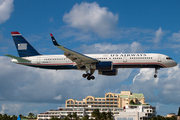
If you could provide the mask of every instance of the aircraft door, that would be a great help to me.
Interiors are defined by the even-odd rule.
[[[123,62],[127,62],[127,56],[123,56]]]
[[[161,55],[158,55],[158,62],[161,62]]]
[[[40,59],[37,59],[37,64],[40,64]]]

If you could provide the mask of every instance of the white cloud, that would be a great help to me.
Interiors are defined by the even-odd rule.
[[[83,44],[85,45],[80,46],[80,49],[82,49],[84,53],[125,53],[132,52],[134,53],[139,52],[143,52],[145,48],[143,48],[141,44],[137,42],[133,42],[130,44],[118,44],[104,43],[100,44],[102,43],[97,43],[92,45],[88,45],[90,46]],[[89,51],[90,50],[92,51]]]
[[[171,37],[169,37],[169,40],[175,42],[180,42],[180,30],[179,33],[173,33]]]
[[[0,76],[0,94],[3,100],[8,101],[34,102],[43,103],[41,102],[48,103],[64,103],[66,99],[71,99],[69,98],[77,99],[81,99],[89,95],[93,95],[96,96],[103,95],[104,97],[104,91],[108,89],[107,88],[111,90],[117,89],[113,86],[116,85],[123,81],[123,80],[127,79],[132,71],[132,69],[119,69],[119,74],[116,76],[109,77],[100,75],[98,75],[96,70],[94,76],[97,78],[93,81],[87,81],[89,80],[83,78],[82,75],[85,71],[67,70],[61,70],[57,71],[53,70],[48,70],[28,67],[26,66],[17,65],[13,63],[10,62],[10,59],[4,57],[0,57],[0,71],[1,69]],[[55,100],[57,99],[61,101],[59,101]]]
[[[66,13],[63,17],[63,19],[70,27],[77,28],[84,31],[89,32],[93,32],[98,35],[102,37],[108,36],[112,34],[113,34],[114,31],[116,27],[118,20],[118,15],[111,12],[105,7],[100,7],[98,3],[95,2],[93,3],[82,2],[81,4],[77,4],[73,6],[72,10],[68,13]]]
[[[162,37],[164,34],[160,26],[159,28],[156,32],[155,34],[155,38],[153,40],[154,43],[156,44],[160,42],[162,38]]]
[[[168,68],[160,69],[158,72],[158,77],[156,78],[153,77],[154,75],[155,70],[154,69],[150,69],[144,68],[140,69],[136,76],[135,76],[132,84],[126,87],[127,90],[128,88],[132,90],[132,92],[139,92],[144,94],[145,96],[146,102],[158,102],[161,104],[179,104],[180,102],[179,103],[180,95],[179,97],[180,89],[179,85],[180,83],[179,79],[180,77],[180,65],[178,64],[177,66],[172,68]]]
[[[8,103],[10,104],[4,104],[1,106],[1,110],[0,113],[2,114],[4,114],[7,113],[5,114],[10,113],[18,114],[19,110],[21,109],[22,105],[18,104],[14,104]]]
[[[63,98],[61,97],[63,96],[59,95],[53,98],[56,100],[61,100]]]
[[[10,18],[11,11],[12,13],[14,9],[13,1],[15,0],[0,0],[0,24],[4,23],[4,22]]]

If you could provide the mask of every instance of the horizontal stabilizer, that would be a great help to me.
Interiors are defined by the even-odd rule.
[[[30,61],[29,60],[18,57],[12,55],[6,54],[4,54],[5,56],[15,59],[20,63],[25,62],[32,62]]]

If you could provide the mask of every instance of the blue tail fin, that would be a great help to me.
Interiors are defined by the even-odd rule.
[[[11,32],[11,34],[13,38],[16,48],[20,57],[26,57],[31,56],[42,55],[26,40],[19,32],[15,31],[17,32]]]

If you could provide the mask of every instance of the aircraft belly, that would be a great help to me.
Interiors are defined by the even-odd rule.
[[[61,70],[72,69],[77,69],[77,67],[73,65],[26,65],[29,66],[38,68],[47,69],[52,69],[56,70],[61,69]]]
[[[119,68],[164,68],[164,66],[157,64],[115,64],[117,65],[113,65],[113,67],[114,69]]]

